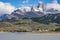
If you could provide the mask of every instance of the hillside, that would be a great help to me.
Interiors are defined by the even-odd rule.
[[[54,29],[60,28],[60,13],[56,13],[58,14],[47,14],[41,17],[31,18],[23,18],[16,20],[9,19],[11,20],[7,19],[5,20],[0,22],[0,31],[1,31],[4,30],[2,31],[14,32],[14,31],[17,32],[28,32],[26,31],[31,32],[35,31],[38,32],[48,32],[53,30],[54,31],[56,30]]]
[[[56,13],[58,14],[47,14],[41,17],[36,18],[32,18],[32,20],[40,23],[44,23],[47,24],[52,23],[56,23],[60,24],[60,13]]]

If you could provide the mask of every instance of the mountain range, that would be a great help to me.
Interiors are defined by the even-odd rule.
[[[21,19],[26,18],[31,18],[29,19],[34,18],[39,18],[40,16],[40,18],[48,15],[49,14],[54,14],[52,15],[58,14],[59,14],[59,11],[57,10],[55,10],[52,8],[48,10],[46,10],[44,4],[41,2],[37,4],[39,5],[36,7],[34,5],[29,8],[30,7],[19,8],[15,10],[10,14],[4,14],[0,16],[0,21],[9,19],[10,20],[17,20],[23,18]],[[50,17],[50,16],[51,15],[47,16]],[[59,15],[55,15],[57,16]]]
[[[60,32],[60,11],[59,10],[54,8],[53,6],[52,8],[48,8],[47,10],[46,6],[42,2],[38,3],[37,7],[35,7],[33,4],[31,7],[21,7],[21,8],[16,9],[13,12],[11,12],[11,14],[9,13],[9,14],[0,14],[0,31],[4,31],[5,32],[5,31],[8,31],[8,32],[35,32],[36,31],[36,32],[51,32],[51,31],[59,31]],[[55,2],[53,3],[55,5],[56,3]],[[55,3],[55,4],[54,3]],[[51,6],[51,5],[50,6]],[[58,7],[58,6],[57,7]]]

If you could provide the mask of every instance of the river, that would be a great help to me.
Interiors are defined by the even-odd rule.
[[[45,34],[33,33],[9,33],[5,32],[7,33],[0,33],[0,40],[60,40],[60,34]]]

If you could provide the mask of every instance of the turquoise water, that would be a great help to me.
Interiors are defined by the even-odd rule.
[[[57,35],[53,34],[36,34],[32,33],[34,34],[30,33],[0,33],[0,40],[60,40],[60,34]]]

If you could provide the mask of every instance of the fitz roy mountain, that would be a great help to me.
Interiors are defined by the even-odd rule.
[[[20,19],[23,18],[21,19],[26,18],[39,18],[40,16],[40,18],[48,15],[51,14],[52,15],[53,13],[55,16],[59,16],[54,14],[59,14],[60,14],[60,11],[54,8],[49,8],[47,11],[47,9],[43,3],[44,2],[39,2],[36,8],[33,4],[31,7],[22,7],[15,10],[10,14],[4,14],[0,16],[0,20],[7,20],[5,19],[14,20]],[[48,16],[48,17],[49,17],[50,16]]]
[[[18,9],[13,12],[12,11],[12,15],[13,15],[20,18],[31,18],[40,17],[44,15],[43,10],[44,12],[44,10],[43,6],[44,8],[43,3],[39,3],[37,7],[37,9],[34,5],[30,8],[24,8]]]
[[[0,16],[0,20],[6,19],[10,19],[15,18],[15,19],[26,18],[33,18],[40,17],[44,15],[44,6],[42,2],[40,2],[36,8],[33,4],[33,6],[29,8],[30,7],[25,7],[19,8],[15,10],[10,14],[4,14]],[[3,17],[2,18],[2,16],[3,16]]]

